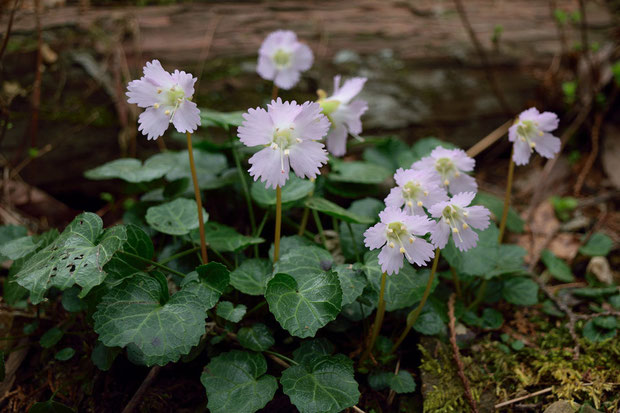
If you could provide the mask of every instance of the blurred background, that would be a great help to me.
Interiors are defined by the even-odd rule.
[[[620,2],[596,0],[423,0],[217,1],[191,2],[170,0],[129,2],[125,1],[3,0],[0,18],[1,47],[0,78],[0,158],[4,171],[0,222],[19,223],[23,216],[37,217],[40,226],[65,224],[79,210],[96,210],[106,204],[101,192],[112,191],[119,183],[87,181],[82,172],[119,157],[133,156],[144,159],[164,146],[175,147],[174,139],[147,141],[137,130],[138,108],[125,102],[126,82],[140,76],[144,63],[157,57],[169,72],[176,68],[193,73],[199,79],[194,100],[202,107],[223,111],[241,111],[267,103],[272,84],[255,73],[257,51],[265,36],[275,29],[292,29],[315,53],[315,64],[294,90],[280,92],[283,99],[314,100],[319,87],[331,91],[333,75],[364,76],[369,79],[361,96],[371,107],[363,118],[364,136],[396,136],[409,143],[431,135],[467,148],[530,106],[559,112],[566,149],[553,178],[570,193],[576,176],[587,166],[586,190],[593,191],[602,183],[617,190],[620,135],[615,101],[620,73],[618,41]],[[480,184],[501,193],[510,148],[506,138],[477,157]],[[527,195],[539,182],[535,175],[516,189]],[[539,171],[543,163],[537,158],[530,168]],[[197,138],[206,138],[210,131],[200,130]]]

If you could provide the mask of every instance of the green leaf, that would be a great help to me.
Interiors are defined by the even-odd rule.
[[[205,239],[208,246],[218,252],[234,252],[243,250],[249,246],[262,243],[265,239],[258,237],[246,236],[239,233],[233,228],[225,225],[214,222],[210,222],[205,225]],[[199,229],[194,229],[190,235],[191,239],[196,243],[200,243]]]
[[[74,349],[70,347],[66,347],[56,353],[54,357],[57,360],[62,361],[66,361],[70,359],[75,355],[75,351]]]
[[[103,371],[108,371],[111,367],[116,357],[120,353],[121,349],[117,347],[108,347],[99,341],[98,340],[91,354],[91,360],[96,367]]]
[[[280,240],[280,257],[286,254],[290,250],[308,246],[318,246],[313,242],[305,237],[297,235],[291,236],[283,236]],[[274,246],[272,243],[269,250],[269,259],[273,262],[273,254]]]
[[[576,288],[571,290],[571,293],[576,296],[581,297],[594,298],[603,297],[618,292],[618,286],[610,286],[608,287],[590,287]]]
[[[267,370],[267,364],[265,359],[261,354],[234,350],[211,359],[201,376],[201,381],[206,390],[208,401],[208,409],[213,413],[252,413],[264,407],[273,397],[278,386],[276,380],[273,376],[265,374]]]
[[[323,198],[311,197],[305,201],[305,206],[311,209],[316,210],[325,214],[339,219],[346,222],[360,224],[372,224],[376,222],[376,219],[370,218],[352,213],[336,204]]]
[[[286,183],[282,188],[282,200],[283,206],[304,198],[310,194],[314,189],[315,183],[309,180],[299,178],[290,172],[288,181]],[[256,181],[252,183],[251,190],[251,196],[257,203],[263,206],[276,206],[276,189],[267,189],[265,182]]]
[[[597,327],[593,320],[589,320],[584,326],[582,332],[583,336],[587,339],[592,342],[601,342],[616,336],[616,329],[605,329]]]
[[[123,347],[132,344],[142,353],[145,365],[164,365],[178,360],[180,356],[188,353],[199,341],[205,331],[206,303],[196,294],[184,287],[172,296],[166,304],[160,304],[161,286],[157,280],[146,275],[139,274],[127,280],[104,295],[94,315],[94,329],[99,335],[99,340],[108,347]]]
[[[616,294],[618,295],[611,296],[608,300],[611,305],[614,309],[620,309],[620,294]]]
[[[30,236],[26,236],[20,238],[14,239],[0,246],[0,262],[8,259],[12,260],[16,260],[20,258],[24,257],[28,255],[37,249],[37,243],[35,243],[34,238]]]
[[[445,330],[445,325],[442,320],[438,313],[434,311],[424,311],[418,318],[413,326],[413,330],[414,329],[422,334],[427,335],[436,335]]]
[[[270,310],[282,327],[286,329],[292,335],[299,337],[311,337],[315,335],[317,330],[336,318],[341,309],[342,292],[338,278],[334,273],[330,272],[320,272],[316,274],[299,274],[295,278],[287,274],[278,273],[268,282],[265,297],[269,305]]]
[[[172,157],[159,155],[152,157],[143,164],[140,160],[131,158],[124,158],[115,160],[104,164],[96,168],[89,170],[84,173],[85,177],[92,180],[121,179],[127,182],[134,183],[146,182],[161,178],[170,170],[175,166],[175,161]]]
[[[268,349],[274,345],[275,341],[271,333],[265,325],[261,323],[257,323],[249,327],[240,328],[237,334],[237,339],[242,346],[251,350],[260,352]]]
[[[27,236],[27,229],[21,226],[5,225],[0,225],[0,263],[7,260],[12,258],[7,257],[3,252],[5,246],[13,240]]]
[[[272,266],[269,260],[265,259],[250,259],[241,263],[239,267],[230,273],[230,283],[233,287],[242,292],[249,295],[262,295],[265,293],[267,282],[272,276]]]
[[[144,274],[144,271],[149,264],[142,260],[122,253],[123,251],[143,258],[149,260],[153,258],[154,252],[154,247],[151,239],[141,227],[131,224],[125,225],[127,238],[120,249],[110,260],[104,268],[107,275],[105,280],[105,284],[108,288],[112,288],[118,285],[126,279],[132,277],[137,274]]]
[[[197,149],[193,151],[196,172],[198,179],[199,188],[204,190],[209,189],[215,189],[227,184],[231,181],[225,177],[228,166],[227,157],[221,153],[213,153]],[[191,169],[189,163],[189,159],[188,150],[177,152],[173,152],[169,151],[164,154],[170,158],[169,162],[173,162],[173,167],[166,173],[165,178],[170,182],[184,178],[192,181]]]
[[[40,402],[34,403],[27,413],[75,413],[75,411],[67,406],[61,403],[51,400],[44,402]]]
[[[76,284],[82,287],[80,297],[84,297],[94,287],[102,283],[106,276],[103,267],[126,240],[126,231],[124,226],[116,226],[103,231],[103,222],[96,214],[84,213],[77,216],[53,242],[35,254],[26,261],[21,269],[15,276],[17,283],[30,291],[30,297],[33,304],[37,304],[41,302],[46,291],[52,286],[64,290]]]
[[[523,258],[527,252],[518,245],[504,245],[498,243],[498,237],[499,231],[495,225],[490,225],[487,229],[479,233],[479,238],[477,246],[464,252],[457,249],[452,239],[450,239],[447,245],[442,251],[442,255],[457,272],[469,275],[480,276],[485,279],[489,279],[507,274],[521,274],[526,273],[523,262]]]
[[[211,309],[217,302],[229,284],[230,278],[228,269],[222,264],[215,262],[211,262],[197,267],[196,270],[188,274],[181,283],[180,287],[191,292],[197,296],[205,308],[205,311]]]
[[[289,249],[286,253],[282,253],[279,260],[274,264],[273,273],[284,273],[294,277],[298,282],[302,282],[306,279],[322,273],[331,269],[333,264],[333,258],[329,252],[322,248],[315,246],[309,246],[305,247],[300,247],[293,249]]]
[[[171,235],[184,235],[190,233],[190,231],[199,227],[197,205],[195,200],[180,198],[170,202],[148,208],[146,215],[146,221],[150,227],[160,232]],[[208,219],[208,215],[203,207],[203,217],[205,223]]]
[[[606,235],[600,232],[598,232],[593,234],[586,244],[579,248],[579,252],[585,255],[590,256],[606,256],[610,252],[613,245],[613,241]]]
[[[601,316],[593,319],[592,320],[596,326],[601,328],[610,330],[614,329],[618,327],[617,318],[614,316]]]
[[[79,297],[80,289],[76,286],[74,286],[69,289],[65,290],[62,295],[62,303],[63,307],[66,311],[75,313],[86,309],[87,305]]]
[[[331,163],[332,165],[332,171],[328,176],[329,180],[337,182],[346,182],[362,184],[380,184],[389,177],[392,173],[391,171],[381,166],[369,162],[355,161],[349,162],[333,159]]]
[[[324,356],[316,361],[313,366],[309,367],[302,364],[290,367],[283,372],[280,381],[284,392],[301,413],[336,413],[354,405],[358,402],[360,395],[357,383],[354,378],[353,362],[344,355],[339,354],[334,356]]]
[[[57,327],[53,327],[46,332],[41,337],[39,341],[40,345],[44,348],[50,348],[57,344],[62,338],[65,333]]]
[[[473,200],[473,204],[482,205],[488,208],[492,213],[498,223],[501,219],[503,212],[504,201],[501,199],[489,193],[483,192],[478,192]],[[524,230],[524,222],[516,211],[511,207],[509,207],[506,224],[506,228],[510,231],[516,233],[522,233]]]
[[[537,284],[530,279],[521,277],[514,277],[505,281],[502,290],[502,296],[509,302],[517,305],[530,306],[536,304],[538,301],[538,292],[539,288]]]
[[[232,127],[240,127],[244,120],[243,115],[245,112],[240,111],[228,112],[220,112],[204,108],[200,108],[201,125],[203,128],[210,127],[215,127],[224,129],[227,131]]]
[[[414,158],[412,162],[419,160],[429,155],[436,147],[440,146],[449,149],[453,149],[458,147],[448,142],[445,142],[434,137],[427,137],[421,139],[414,143],[411,149]]]
[[[343,293],[342,304],[343,306],[354,302],[362,293],[368,282],[364,274],[361,269],[361,264],[357,263],[355,265],[349,264],[341,264],[336,266],[333,270],[338,276]]]
[[[421,300],[427,285],[430,271],[426,269],[417,271],[406,262],[398,274],[390,275],[387,276],[384,296],[387,311],[393,311],[413,305]],[[366,274],[368,280],[375,291],[379,293],[382,272],[378,260],[378,250],[365,253],[363,270]],[[439,279],[435,278],[430,291],[434,291]]]
[[[343,306],[341,314],[348,319],[352,321],[359,321],[371,315],[377,306],[379,294],[370,284],[364,289],[361,296],[356,299],[356,301],[347,305]]]
[[[494,309],[490,308],[485,308],[483,311],[481,321],[481,327],[487,329],[493,329],[491,330],[499,329],[502,325],[504,321],[503,315],[498,311]]]
[[[334,351],[334,346],[327,338],[318,338],[314,339],[303,341],[297,349],[293,353],[293,359],[310,370],[316,363],[316,362],[324,356],[330,356]]]
[[[400,370],[398,374],[391,374],[389,381],[389,387],[395,392],[399,394],[405,393],[409,393],[414,392],[416,388],[416,384],[412,376],[408,371]]]
[[[408,146],[401,140],[397,138],[388,138],[377,144],[366,148],[363,153],[363,159],[376,165],[389,169],[393,173],[398,167],[409,168],[414,161],[414,157]]]
[[[228,301],[221,301],[218,305],[216,311],[217,316],[221,317],[225,319],[234,323],[238,323],[243,317],[247,311],[247,307],[242,304],[237,305],[239,306],[234,306],[234,304]]]
[[[553,277],[560,281],[567,282],[571,282],[575,280],[575,279],[570,267],[567,265],[565,261],[561,259],[556,256],[548,249],[543,250],[541,255],[541,259]]]
[[[364,232],[371,226],[367,224],[352,224],[345,222],[340,222],[340,229],[339,233],[340,237],[340,242],[343,254],[349,260],[357,259],[357,255],[362,256],[366,249],[364,245]],[[365,217],[376,220],[379,213],[385,208],[385,204],[374,198],[364,198],[364,199],[353,201],[347,210],[351,213],[356,215]],[[352,231],[353,236],[350,235]],[[349,230],[349,224],[351,228]]]

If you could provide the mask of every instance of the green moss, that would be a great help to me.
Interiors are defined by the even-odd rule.
[[[574,344],[566,329],[554,327],[546,331],[542,328],[537,341],[517,352],[501,350],[499,340],[491,335],[485,337],[469,351],[460,351],[474,397],[482,406],[487,398],[483,396],[485,389],[491,389],[497,401],[508,400],[515,397],[553,386],[552,392],[529,400],[530,403],[541,402],[547,404],[559,399],[570,400],[577,403],[591,402],[597,409],[616,411],[620,405],[620,392],[616,383],[620,383],[620,340],[611,340],[601,343],[591,343],[586,340],[580,342],[581,350],[580,357],[575,360],[572,351]],[[424,380],[424,412],[451,412],[468,410],[461,383],[456,371],[449,346],[436,340],[419,348],[423,355],[421,368]],[[489,408],[495,402],[489,401]]]

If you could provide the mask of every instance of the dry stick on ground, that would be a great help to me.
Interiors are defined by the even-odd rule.
[[[463,384],[465,395],[474,413],[478,413],[478,409],[472,394],[469,382],[464,372],[464,366],[460,357],[456,338],[454,308],[456,294],[452,293],[449,299],[448,309],[450,336],[450,342],[452,347],[453,355],[457,368],[458,374]]]
[[[395,395],[396,394],[394,390],[390,389],[390,390],[387,401],[388,406],[392,406],[391,405],[393,402]],[[397,376],[399,372],[400,367],[401,359],[399,358],[396,365],[394,375]]]
[[[600,130],[603,118],[603,114],[599,112],[595,115],[595,119],[591,131],[591,136],[592,146],[591,151],[589,155],[583,168],[579,174],[573,192],[576,197],[580,195],[580,192],[583,186],[585,179],[587,175],[590,171],[598,155],[599,147],[599,142]]]
[[[40,17],[41,7],[40,0],[34,0],[35,8],[35,15],[37,31],[37,53],[35,75],[35,79],[33,87],[32,104],[32,115],[30,127],[30,147],[34,149],[37,145],[37,138],[38,128],[39,112],[41,96],[42,70],[43,60],[42,48],[43,46],[41,21]]]
[[[553,387],[549,387],[542,390],[523,396],[503,402],[498,404],[494,406],[496,410],[497,409],[498,409],[523,400],[540,395],[551,392],[553,389]]]
[[[472,27],[462,3],[461,0],[454,0],[454,2],[461,20],[475,48],[485,70],[485,74],[493,92],[506,116],[511,117],[513,116],[513,112],[506,100],[497,82],[495,75],[482,45]]]
[[[6,32],[1,46],[0,47],[0,62],[7,46],[11,31],[15,13],[16,12],[19,0],[15,0],[13,7],[11,10],[8,23]]]
[[[122,413],[132,413],[139,405],[145,393],[148,388],[154,381],[157,377],[161,369],[161,366],[153,366],[150,370],[147,376],[129,402],[123,410]]]

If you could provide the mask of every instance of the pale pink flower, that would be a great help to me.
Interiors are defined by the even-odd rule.
[[[398,273],[403,265],[403,255],[412,264],[423,266],[434,257],[434,249],[432,244],[421,238],[434,228],[435,223],[425,216],[410,216],[398,208],[388,207],[379,214],[380,222],[365,231],[365,245],[371,249],[381,248],[378,258],[382,271],[388,274]]]
[[[478,235],[472,228],[482,230],[488,227],[490,213],[488,209],[482,206],[468,206],[476,195],[472,192],[464,192],[453,196],[449,201],[440,202],[432,206],[429,211],[432,216],[440,220],[431,232],[431,240],[436,247],[442,249],[447,243],[451,231],[456,247],[463,252],[476,246],[478,239]]]
[[[401,208],[410,215],[425,215],[423,207],[429,208],[436,203],[448,200],[448,196],[437,175],[427,171],[399,168],[396,172],[394,176],[397,186],[391,189],[390,193],[385,199],[386,206],[391,207]]]
[[[280,88],[288,90],[292,88],[299,81],[300,73],[306,71],[312,66],[313,60],[313,54],[310,48],[306,45],[298,41],[295,33],[287,30],[279,30],[269,34],[260,47],[259,52],[257,71],[260,76],[267,80],[271,80]]]
[[[194,85],[197,79],[188,73],[176,70],[171,74],[164,70],[157,59],[147,63],[143,70],[144,76],[138,80],[134,80],[129,83],[126,95],[129,97],[128,102],[147,109],[139,117],[139,130],[149,139],[156,139],[166,131],[169,124],[173,124],[177,131],[182,133],[195,131],[200,124],[200,112],[195,103],[191,101],[194,91]]]
[[[456,194],[462,192],[477,192],[477,184],[474,178],[466,173],[473,171],[475,164],[475,160],[467,155],[462,149],[448,149],[438,146],[432,151],[430,155],[416,162],[412,165],[412,169],[428,171],[436,175],[440,180],[441,184],[445,186],[451,194]]]
[[[238,130],[238,137],[247,146],[265,146],[248,160],[251,165],[249,172],[256,181],[259,177],[262,182],[266,182],[266,187],[283,186],[288,178],[290,169],[299,177],[315,178],[322,164],[326,163],[328,159],[323,143],[316,142],[325,136],[329,128],[329,121],[321,112],[320,106],[314,102],[309,102],[299,105],[294,101],[290,102],[284,102],[279,98],[269,104],[267,112],[261,108],[251,109],[243,115],[245,120]]]
[[[518,165],[524,165],[528,163],[534,149],[542,156],[546,158],[552,158],[559,152],[561,144],[561,140],[550,133],[558,127],[559,120],[556,114],[551,112],[545,112],[541,113],[535,108],[531,108],[522,112],[515,123],[509,129],[509,141],[514,142],[513,161]]]
[[[327,150],[334,156],[343,156],[346,152],[346,141],[348,133],[359,138],[359,135],[362,131],[361,117],[368,109],[367,101],[361,100],[352,101],[354,97],[360,93],[367,79],[360,77],[356,77],[348,80],[340,87],[341,76],[334,76],[334,90],[332,95],[327,97],[325,92],[320,89],[318,103],[322,106],[323,112],[331,122],[331,127],[326,139]]]

